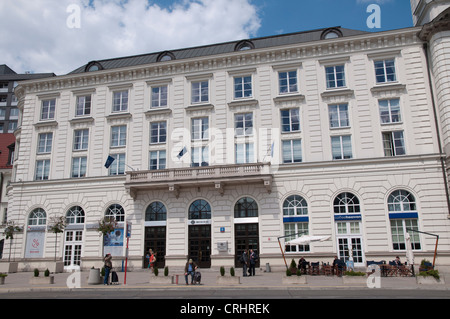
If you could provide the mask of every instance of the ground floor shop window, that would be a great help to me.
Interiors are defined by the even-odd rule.
[[[406,250],[406,233],[410,233],[411,243],[411,248],[414,250],[420,250],[421,248],[419,233],[412,230],[418,230],[418,223],[417,219],[391,219],[390,222],[392,238],[393,250]]]

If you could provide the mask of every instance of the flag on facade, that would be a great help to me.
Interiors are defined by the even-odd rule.
[[[116,159],[111,156],[108,156],[108,157],[104,166],[108,169],[114,161]]]
[[[177,156],[179,160],[186,152],[187,154],[187,150],[186,147],[182,147],[184,148],[181,150]]]

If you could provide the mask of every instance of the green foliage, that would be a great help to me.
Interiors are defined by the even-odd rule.
[[[297,276],[301,276],[301,270],[299,269],[297,269],[296,274]]]
[[[169,270],[168,266],[165,266],[164,271],[164,276],[166,276],[166,278],[169,274]]]
[[[45,277],[49,277],[50,273],[48,269],[46,269],[44,273],[44,275]]]
[[[438,280],[440,279],[440,276],[438,270],[430,269],[431,270],[423,271],[419,272],[418,276],[425,276],[423,277],[431,276]]]
[[[34,277],[39,277],[39,271],[36,267],[34,270]]]
[[[220,275],[223,276],[225,275],[225,269],[222,265],[220,268]]]
[[[233,278],[235,275],[235,271],[234,267],[231,267],[230,270],[230,274]]]
[[[346,271],[345,274],[347,276],[364,276],[367,274],[363,272],[357,272],[352,270],[350,271]]]
[[[290,269],[286,269],[286,276],[288,276],[288,277],[292,275],[292,273]]]
[[[154,271],[155,276],[158,276],[159,272],[158,267],[157,269],[155,266]]]

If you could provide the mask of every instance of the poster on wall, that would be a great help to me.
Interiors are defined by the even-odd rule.
[[[104,236],[104,255],[108,254],[109,252],[113,257],[116,256],[124,256],[124,252],[123,248],[124,244],[124,228],[118,228]]]
[[[45,232],[28,232],[27,235],[25,258],[42,258],[43,256],[44,246],[45,236]]]

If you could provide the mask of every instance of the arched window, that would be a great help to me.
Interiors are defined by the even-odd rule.
[[[247,197],[246,197],[239,199],[236,203],[234,209],[234,217],[236,218],[257,217],[258,217],[258,206],[256,202],[251,198]]]
[[[145,221],[165,221],[167,217],[167,211],[165,206],[162,202],[155,201],[148,206],[146,210],[145,217]]]
[[[73,206],[75,207],[70,208],[66,215],[67,224],[83,224],[85,220],[85,215],[84,211],[81,207],[77,206]]]
[[[335,28],[330,28],[325,30],[324,30],[321,35],[321,40],[326,39],[331,39],[338,38],[343,36],[342,32],[339,29]]]
[[[391,212],[396,212],[415,211],[416,209],[416,204],[414,196],[409,192],[405,190],[397,190],[393,192],[392,192],[388,199],[388,211]]]
[[[46,225],[46,213],[43,209],[39,208],[37,208],[30,213],[28,220],[28,224],[29,226],[33,226]]]
[[[304,198],[298,195],[293,195],[291,196],[290,196],[284,201],[283,206],[283,215],[285,216],[306,215],[308,214],[307,202]]]
[[[109,206],[105,214],[105,217],[111,217],[115,219],[115,221],[120,222],[124,222],[125,220],[125,214],[124,210],[122,206],[118,204],[114,204],[110,206]]]
[[[345,192],[336,196],[336,197],[333,204],[334,206],[334,213],[337,214],[341,214],[350,213],[348,214],[356,213],[360,213],[360,204],[358,199],[354,194],[346,192]]]
[[[103,70],[103,67],[99,62],[95,61],[91,61],[93,62],[89,62],[85,69],[86,72],[92,72],[96,71]]]
[[[254,44],[252,42],[248,40],[245,40],[238,42],[235,47],[235,51],[241,51],[250,50],[255,48]]]
[[[207,201],[200,199],[195,201],[190,205],[189,210],[189,219],[211,219],[211,209],[210,205]]]
[[[175,55],[172,53],[167,51],[162,53],[157,57],[157,62],[161,62],[175,60]]]

